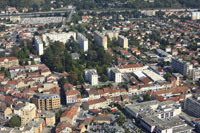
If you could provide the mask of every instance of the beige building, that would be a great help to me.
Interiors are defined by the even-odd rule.
[[[125,37],[121,35],[118,36],[118,41],[119,45],[123,47],[124,48],[128,48],[128,38]]]
[[[0,103],[0,118],[3,119],[9,119],[7,118],[11,113],[12,115],[12,111],[10,107],[7,107],[5,103]]]
[[[36,118],[38,119],[34,119],[34,120],[29,122],[28,125],[28,126],[33,127],[34,132],[32,133],[42,133],[45,127],[45,121],[41,118]]]
[[[25,103],[25,104],[20,110],[19,108],[18,114],[21,118],[21,122],[22,126],[26,125],[26,124],[35,118],[36,118],[36,116],[37,112],[36,114],[37,109],[35,105],[36,104],[29,103]]]
[[[2,57],[4,58],[0,58],[0,67],[9,68],[9,67],[18,66],[19,64],[19,62],[17,58],[15,57]]]
[[[20,22],[21,18],[20,16],[10,16],[10,21],[15,22]]]
[[[199,20],[200,18],[200,12],[193,12],[191,13],[192,19],[193,20]]]
[[[34,95],[34,96],[32,100],[32,102],[36,104],[37,108],[41,110],[52,110],[60,108],[60,96],[57,94],[38,94]]]
[[[115,39],[113,38],[118,39],[119,31],[113,30],[106,30],[108,31],[103,31],[103,35],[104,34],[108,36],[110,40],[111,40]]]
[[[38,115],[39,117],[44,119],[46,124],[46,126],[53,127],[55,126],[55,121],[56,123],[55,117],[55,113],[53,112],[41,110],[39,112],[38,110]]]
[[[102,97],[103,98],[93,100],[89,100],[89,101],[83,103],[82,105],[84,110],[94,109],[105,108],[108,106],[108,100],[107,102],[106,98]]]

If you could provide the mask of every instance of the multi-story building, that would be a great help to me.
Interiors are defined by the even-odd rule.
[[[180,59],[174,58],[172,58],[172,60],[171,67],[181,74],[185,76],[185,75],[189,75],[189,71],[193,69],[193,65],[188,62],[186,62]]]
[[[190,97],[185,100],[184,104],[184,108],[188,114],[189,114],[195,117],[199,118],[200,116],[200,110],[199,112],[200,108],[200,104],[199,99],[200,101],[200,95],[198,94],[196,94],[192,97]]]
[[[89,69],[85,70],[85,77],[86,81],[90,82],[91,85],[98,85],[98,75],[96,70],[94,69]]]
[[[49,41],[58,41],[64,43],[64,44],[69,41],[72,36],[75,40],[76,38],[76,33],[74,32],[63,33],[59,33],[53,32],[55,33],[46,33],[42,35],[43,39],[43,40],[45,43],[47,47],[49,45]]]
[[[102,32],[104,33],[103,34],[108,36],[110,40],[113,40],[114,38],[118,40],[119,31],[113,30],[107,30]]]
[[[193,68],[190,72],[190,77],[191,79],[196,81],[200,80],[200,68]]]
[[[65,92],[66,98],[66,104],[69,105],[77,103],[81,101],[81,99],[80,92],[74,89],[70,89],[72,90],[69,90]]]
[[[55,119],[55,113],[50,111],[40,110],[39,109],[38,114],[39,118],[43,118],[44,119],[47,126],[54,127],[55,125],[56,120]]]
[[[108,76],[110,80],[112,80],[116,83],[121,83],[122,81],[122,76],[120,71],[116,68],[108,68]]]
[[[128,48],[128,38],[125,37],[121,35],[118,36],[118,41],[119,45],[123,47],[124,48]]]
[[[88,51],[88,40],[85,36],[80,33],[78,33],[77,36],[78,44],[79,44],[81,49],[85,52]]]
[[[19,64],[19,60],[15,57],[2,57],[4,58],[0,58],[0,67],[9,68],[9,67],[18,66]]]
[[[46,123],[45,125],[45,120],[41,118],[38,118],[34,119],[35,120],[29,122],[28,125],[28,126],[33,127],[34,132],[32,133],[39,133],[43,132],[44,128],[45,130]]]
[[[35,112],[37,112],[37,108],[36,108],[35,104],[31,103],[25,103],[25,105],[19,110],[19,114],[18,114],[21,118],[21,124],[24,125],[25,125],[29,122],[35,118],[36,118],[37,113]]]
[[[44,53],[43,43],[40,37],[39,36],[35,36],[35,47],[37,51],[38,55],[43,55]]]
[[[103,34],[98,31],[95,31],[94,34],[94,38],[96,43],[104,48],[104,50],[107,50],[107,37]]]
[[[38,94],[34,95],[34,96],[32,100],[33,104],[34,102],[35,104],[36,105],[38,109],[43,110],[52,110],[60,108],[60,96],[57,94]]]
[[[200,12],[193,12],[191,13],[192,17],[192,20],[196,20],[200,19]]]
[[[94,109],[105,108],[108,106],[108,102],[106,98],[102,97],[102,98],[91,100],[88,101],[83,103],[82,105],[84,110]]]

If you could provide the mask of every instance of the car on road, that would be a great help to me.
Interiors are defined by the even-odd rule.
[[[132,121],[135,125],[136,123],[135,119],[134,118]]]

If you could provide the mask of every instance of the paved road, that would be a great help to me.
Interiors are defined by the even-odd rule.
[[[75,8],[73,8],[70,13],[68,20],[65,22],[71,22],[72,17],[75,12]]]
[[[72,16],[75,10],[75,8],[70,9],[64,8],[66,9],[59,10],[45,11],[41,12],[37,12],[23,13],[8,14],[1,14],[0,12],[0,16],[1,18],[6,17],[15,16],[28,17],[37,15],[46,14],[50,14],[61,13],[65,13],[71,11],[72,14]]]
[[[133,132],[141,131],[141,130],[137,125],[132,122],[132,118],[130,118],[130,117],[126,112],[124,109],[123,111],[121,111],[123,116],[126,117],[125,127],[130,127],[127,129],[131,129],[129,130]],[[135,128],[137,129],[135,130],[128,125],[130,124]]]

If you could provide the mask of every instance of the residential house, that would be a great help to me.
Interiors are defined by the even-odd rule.
[[[2,57],[4,58],[0,58],[0,67],[9,68],[14,66],[18,66],[19,64],[19,60],[15,57]]]

